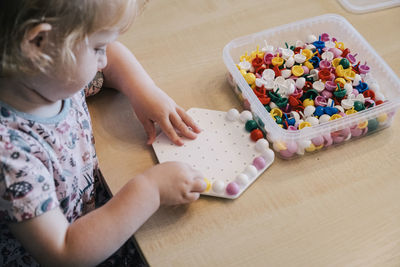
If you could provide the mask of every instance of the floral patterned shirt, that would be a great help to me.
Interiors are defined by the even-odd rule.
[[[95,150],[90,118],[85,99],[85,94],[95,94],[102,85],[103,77],[100,71],[92,83],[85,88],[68,99],[64,100],[61,112],[52,118],[42,118],[20,112],[0,101],[0,239],[0,266],[34,266],[38,264],[24,249],[9,230],[7,224],[13,222],[20,222],[40,215],[52,209],[59,208],[70,223],[92,210],[99,204],[100,194],[104,193],[106,187],[98,167],[98,161]]]

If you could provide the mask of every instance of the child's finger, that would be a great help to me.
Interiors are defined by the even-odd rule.
[[[162,130],[168,137],[171,141],[177,145],[182,146],[183,144],[182,140],[181,139],[177,134],[170,121],[168,120],[170,119],[166,119],[160,122],[159,123]]]
[[[153,122],[149,120],[145,120],[143,123],[143,125],[144,129],[147,134],[148,140],[147,139],[147,144],[151,145],[154,141],[156,137],[156,131],[155,127],[154,122]]]
[[[179,116],[174,114],[171,114],[170,117],[171,122],[175,128],[179,130],[181,134],[190,139],[195,139],[197,135],[189,129],[187,125],[183,122]]]
[[[188,202],[192,202],[197,200],[198,198],[199,200],[200,194],[201,193],[193,192],[189,192],[191,193],[187,193],[185,196],[185,198]]]
[[[186,125],[192,128],[195,133],[200,133],[201,131],[201,129],[194,121],[186,112],[185,110],[179,107],[176,110],[179,115],[183,121]]]
[[[193,182],[191,192],[200,192],[200,193],[206,190],[207,186],[207,183],[202,179],[195,179]]]

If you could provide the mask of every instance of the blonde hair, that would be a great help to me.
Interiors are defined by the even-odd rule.
[[[39,72],[46,73],[52,66],[55,61],[68,65],[75,64],[75,57],[73,51],[78,42],[85,40],[89,35],[100,30],[106,30],[115,29],[121,32],[125,31],[130,25],[137,14],[141,9],[146,1],[141,0],[142,4],[138,4],[136,0],[0,0],[0,59],[1,63],[0,68],[0,77],[11,76],[18,72],[33,74]],[[33,58],[26,57],[21,49],[21,45],[29,30],[41,23],[49,23],[52,27],[51,34],[53,34],[52,42],[49,44],[50,49],[46,49],[47,54],[42,53]]]

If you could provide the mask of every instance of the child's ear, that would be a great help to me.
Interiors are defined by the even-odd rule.
[[[37,56],[45,51],[43,51],[45,46],[45,45],[48,41],[48,33],[51,31],[52,27],[50,24],[46,23],[40,23],[34,27],[29,30],[25,35],[23,40],[22,41],[21,45],[21,49],[25,56],[32,59],[37,57]]]

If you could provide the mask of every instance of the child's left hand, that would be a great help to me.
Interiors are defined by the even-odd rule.
[[[163,91],[155,85],[151,86],[153,87],[141,92],[140,96],[136,96],[135,99],[131,99],[131,103],[138,118],[142,124],[148,136],[147,144],[152,144],[156,137],[156,132],[155,123],[157,123],[166,135],[177,145],[183,145],[183,142],[179,135],[180,134],[190,139],[195,139],[197,135],[201,130],[199,127],[187,113],[184,109],[179,106]]]
[[[179,136],[178,133],[190,139],[195,139],[197,135],[201,130],[187,113],[179,106],[164,92],[157,86],[131,52],[125,46],[118,42],[113,42],[107,46],[108,65],[103,69],[104,77],[104,86],[117,89],[122,92],[129,98],[131,103],[138,118],[143,125],[148,137],[147,144],[152,144],[156,137],[155,123],[157,123],[169,138],[177,145],[183,145],[183,142]]]

